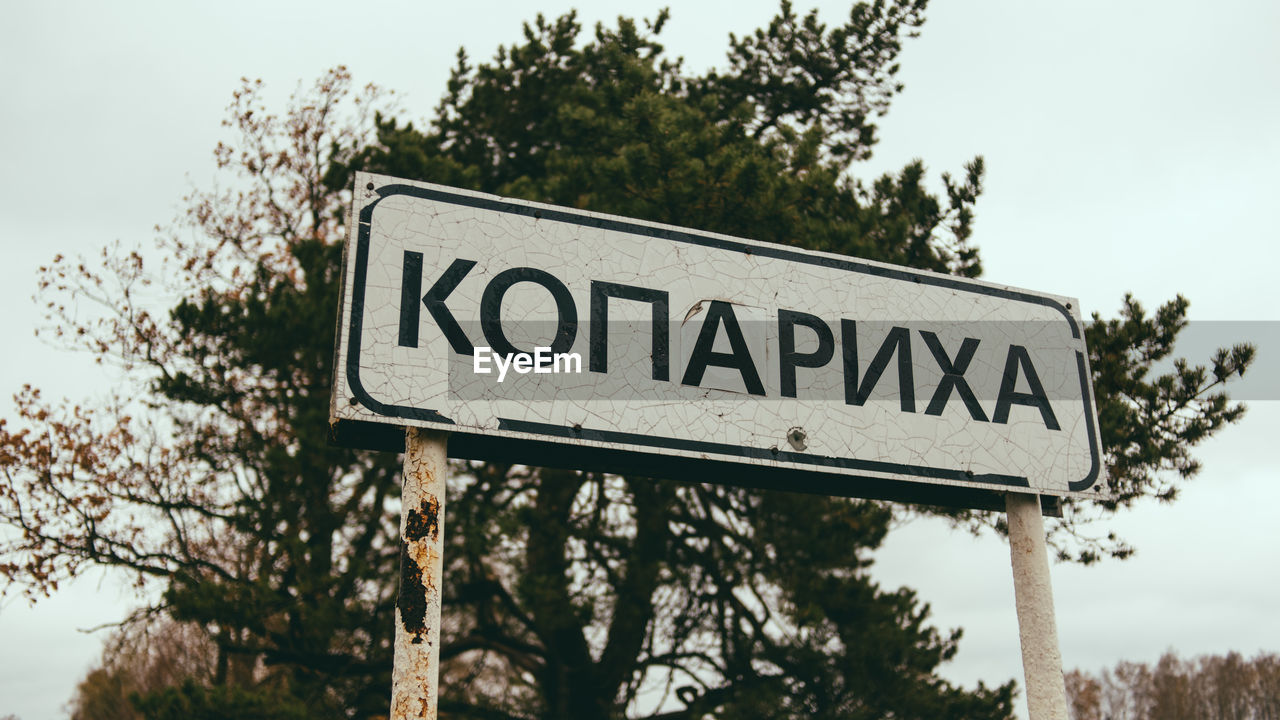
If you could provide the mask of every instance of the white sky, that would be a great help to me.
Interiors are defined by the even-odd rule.
[[[864,178],[922,157],[936,176],[982,153],[989,167],[976,230],[988,280],[1080,298],[1085,313],[1113,314],[1128,290],[1151,307],[1183,292],[1195,321],[1276,321],[1280,308],[1278,232],[1271,211],[1280,192],[1280,5],[1273,2],[1027,2],[937,3],[923,31],[901,55],[905,92],[880,124],[882,143]],[[107,378],[29,338],[40,316],[30,301],[36,267],[58,253],[92,253],[108,241],[146,242],[154,224],[170,221],[190,184],[207,182],[224,109],[241,76],[263,78],[278,99],[337,64],[348,64],[359,83],[374,81],[400,93],[407,117],[422,120],[434,109],[459,44],[478,60],[517,40],[532,3],[337,2],[300,3],[30,2],[6,6],[6,41],[0,45],[0,238],[7,258],[0,268],[0,335],[8,339],[0,364],[0,396],[32,381],[52,396],[91,397]],[[1145,506],[1115,519],[1114,530],[1138,546],[1137,558],[1093,567],[1053,567],[1065,665],[1095,670],[1123,659],[1150,661],[1170,647],[1183,654],[1280,651],[1280,528],[1271,519],[1280,503],[1280,475],[1273,437],[1280,426],[1280,402],[1254,402],[1246,420],[1203,447],[1204,471],[1175,506]],[[935,522],[918,522],[892,535],[873,570],[886,586],[909,585],[933,606],[938,627],[966,629],[959,657],[942,672],[958,682],[996,684],[1022,675],[1007,548],[993,537],[975,539]],[[74,685],[97,656],[101,637],[76,630],[121,617],[132,596],[96,574],[31,609],[11,598],[0,607],[0,716],[13,712],[25,720],[59,717]],[[697,71],[721,62],[728,32],[746,33],[773,15],[773,2],[674,2],[665,44]],[[1266,334],[1250,395],[1275,399],[1274,322],[1228,328],[1209,324],[1220,343]],[[662,1],[594,2],[582,14],[588,25],[617,15],[652,16]],[[832,24],[846,17],[847,3],[815,3]],[[572,4],[559,0],[539,6],[549,16]]]

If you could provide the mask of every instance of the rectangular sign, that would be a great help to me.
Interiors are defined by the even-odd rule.
[[[450,456],[645,474],[682,479],[996,509],[1007,491],[1086,497],[1101,495],[1101,456],[1080,309],[1071,299],[842,256],[360,173],[346,252],[331,414],[336,442],[375,449],[400,449],[405,425],[448,430]]]

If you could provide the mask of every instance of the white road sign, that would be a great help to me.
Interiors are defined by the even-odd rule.
[[[1071,299],[847,257],[361,173],[346,254],[331,410],[336,442],[385,450],[402,447],[404,425],[448,430],[450,455],[934,503],[1003,509],[1003,494],[1011,490],[1055,496],[1097,496],[1101,491],[1101,455],[1079,305]]]

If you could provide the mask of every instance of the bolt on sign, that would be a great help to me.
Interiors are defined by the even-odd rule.
[[[981,508],[1003,508],[1007,491],[1062,497],[1101,494],[1101,453],[1079,304],[1068,298],[819,252],[362,173],[357,177],[351,240],[346,249],[331,416],[335,442],[374,449],[401,449],[406,425],[448,431],[450,456],[528,463]]]

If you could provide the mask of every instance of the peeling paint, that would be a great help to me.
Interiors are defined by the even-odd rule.
[[[690,308],[681,324],[687,323],[693,317],[702,312],[703,308],[703,301],[699,301]]]
[[[793,427],[788,432],[787,439],[792,448],[798,451],[802,451],[806,450],[808,446],[807,439],[807,434],[802,427]]]
[[[410,555],[408,543],[401,542],[401,577],[397,603],[400,614],[401,624],[405,632],[413,635],[412,643],[417,644],[421,643],[427,631],[426,621],[427,611],[427,589],[423,581],[423,569]]]
[[[410,718],[436,718],[441,614],[441,577],[443,572],[442,539],[444,531],[444,480],[447,470],[445,437],[441,434],[409,429],[406,439],[401,526],[401,572],[395,632],[394,661],[392,672],[391,720],[406,720]]]
[[[411,542],[426,539],[434,541],[439,538],[439,501],[434,497],[427,497],[421,504],[419,509],[410,509],[406,518],[405,525],[404,539]]]

